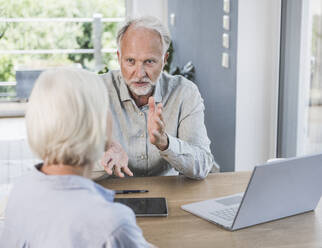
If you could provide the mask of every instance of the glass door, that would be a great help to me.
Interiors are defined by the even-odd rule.
[[[310,74],[308,79],[305,83],[309,85],[309,90],[308,99],[306,100],[307,108],[308,113],[303,120],[306,127],[305,132],[303,143],[304,144],[300,152],[303,154],[322,153],[322,14],[322,0],[310,0],[309,17],[309,22],[308,22],[311,35],[310,40],[311,42],[310,47]]]
[[[291,157],[322,152],[322,20],[321,16],[322,12],[322,0],[282,0],[281,48],[280,59],[279,102],[278,132],[277,157]]]

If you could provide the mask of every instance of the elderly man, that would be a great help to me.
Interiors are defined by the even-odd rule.
[[[151,17],[142,17],[130,20],[119,30],[117,37],[118,49],[117,53],[121,71],[112,71],[102,76],[109,90],[110,104],[113,116],[114,130],[114,141],[110,149],[106,151],[102,163],[107,173],[122,177],[126,174],[130,176],[149,176],[182,174],[189,178],[204,179],[215,164],[209,147],[210,143],[204,123],[204,104],[196,85],[182,76],[172,76],[162,71],[168,56],[167,50],[170,43],[169,31],[162,25],[158,19]]]

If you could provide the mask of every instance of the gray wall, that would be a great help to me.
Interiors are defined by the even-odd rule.
[[[168,14],[174,13],[176,17],[174,26],[171,26],[170,19],[168,21],[174,47],[174,53],[173,64],[181,67],[187,62],[191,60],[195,67],[196,71],[195,82],[198,86],[205,103],[205,119],[208,135],[212,142],[211,149],[215,157],[216,162],[220,165],[222,171],[234,171],[235,165],[235,139],[236,83],[236,65],[237,43],[237,10],[238,4],[237,0],[231,0],[229,17],[230,16],[230,48],[225,50],[222,46],[222,34],[224,31],[222,27],[223,9],[222,0],[204,0],[200,1],[192,0],[172,0],[168,2]],[[221,55],[224,51],[229,53],[230,59],[230,68],[226,69],[221,66]]]

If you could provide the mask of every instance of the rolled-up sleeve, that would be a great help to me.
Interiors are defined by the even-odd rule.
[[[187,177],[195,179],[204,179],[216,164],[210,150],[210,140],[209,140],[204,122],[204,104],[197,87],[193,86],[188,88],[186,97],[182,100],[180,117],[178,127],[178,134],[176,138],[168,134],[169,143],[168,150],[160,151],[160,155],[166,160],[179,172]]]

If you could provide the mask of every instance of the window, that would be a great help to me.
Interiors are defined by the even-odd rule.
[[[300,152],[306,154],[322,152],[322,35],[322,0],[310,0],[310,7],[308,27],[311,31],[310,57],[310,61],[309,68],[310,76],[305,83],[309,86],[309,91],[308,98],[306,102],[308,110],[308,115],[303,120],[306,127],[303,143],[304,144]]]
[[[278,141],[278,157],[288,157],[322,152],[322,84],[321,80],[322,72],[322,39],[321,41],[322,27],[321,11],[322,4],[322,0],[282,0],[282,30],[280,72],[280,85]]]
[[[104,69],[104,65],[111,69],[117,68],[116,49],[116,43],[115,41],[118,23],[124,19],[125,15],[125,1],[111,0],[91,0],[85,1],[79,0],[71,2],[62,0],[40,1],[35,0],[27,1],[11,1],[9,5],[6,0],[0,0],[0,86],[0,100],[17,100],[16,89],[16,81],[15,74],[16,70],[37,70],[53,66],[79,65],[90,70],[97,71]]]

